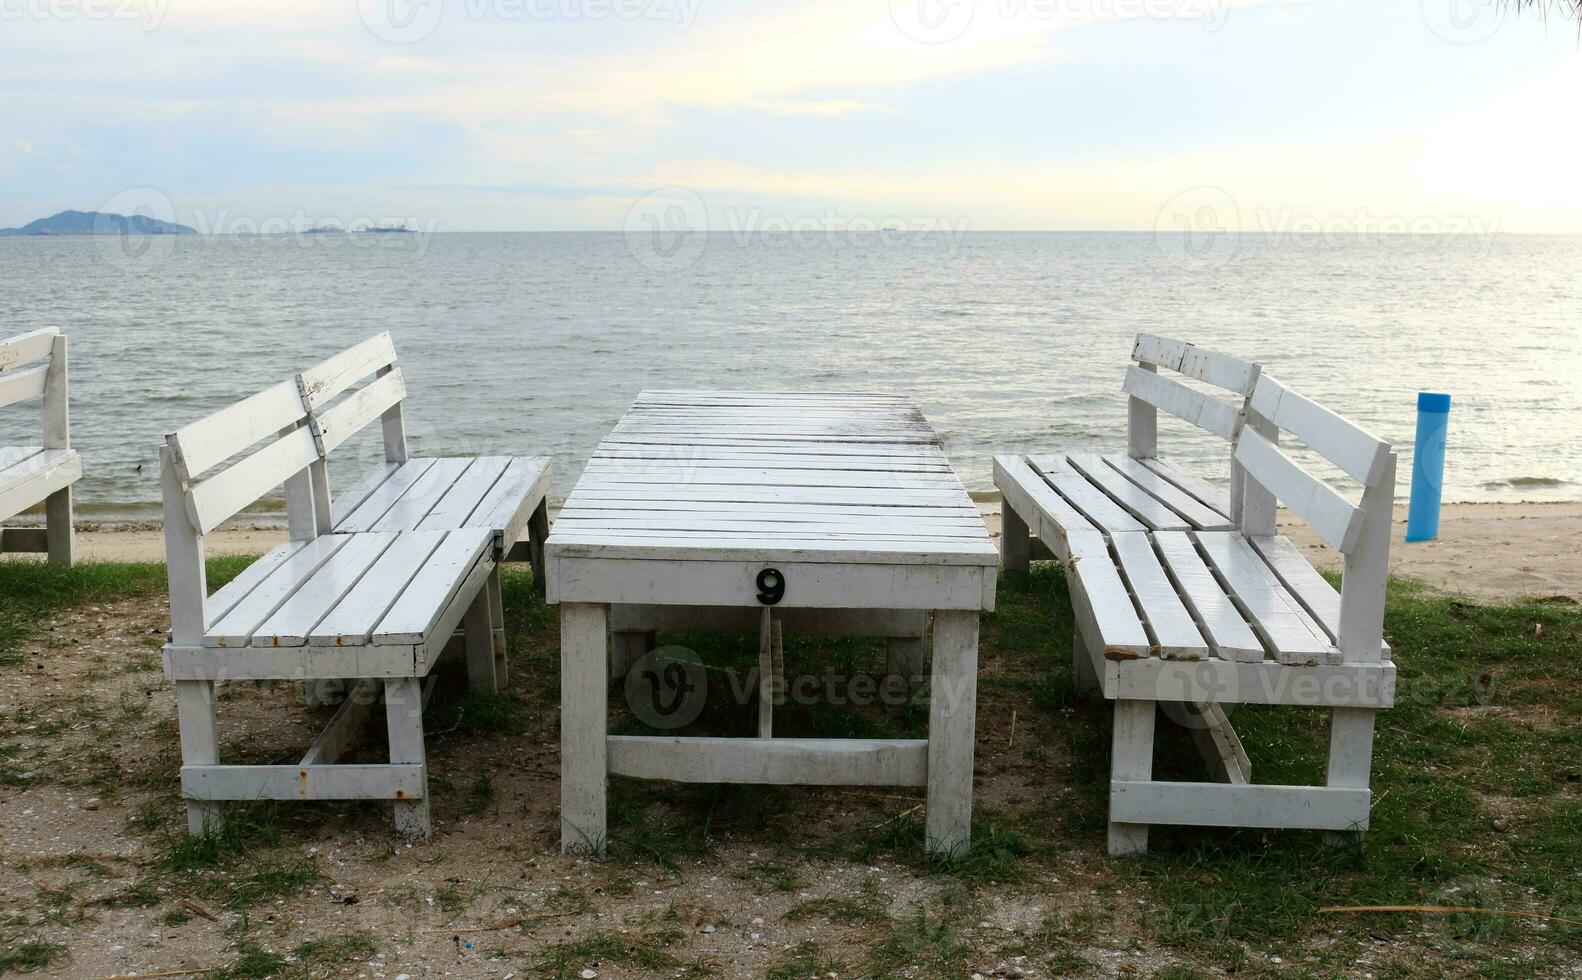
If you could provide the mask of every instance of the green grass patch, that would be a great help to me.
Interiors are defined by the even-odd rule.
[[[69,959],[67,948],[61,944],[34,939],[26,939],[0,946],[0,975],[9,972],[28,973],[58,965]]]

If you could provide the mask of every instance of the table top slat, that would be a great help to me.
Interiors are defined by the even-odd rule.
[[[998,555],[967,492],[951,468],[936,431],[906,397],[872,393],[644,391],[596,450],[556,521],[547,545],[551,557],[741,562],[835,562],[844,564],[994,566]]]

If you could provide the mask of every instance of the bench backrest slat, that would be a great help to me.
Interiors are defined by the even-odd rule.
[[[1365,487],[1374,485],[1382,473],[1391,446],[1359,427],[1289,389],[1271,377],[1264,375],[1259,378],[1250,403],[1251,409],[1280,428],[1289,432]]]
[[[5,407],[43,395],[49,367],[45,365],[11,371],[0,372],[0,407]]]
[[[206,534],[317,460],[319,456],[311,431],[305,427],[300,427],[197,485],[189,485],[188,494],[193,522],[200,534]]]
[[[406,395],[403,376],[398,367],[320,413],[314,414],[312,424],[326,455],[366,425],[381,417],[393,407],[399,405]]]
[[[1247,426],[1241,433],[1235,448],[1235,458],[1251,479],[1255,480],[1299,516],[1330,545],[1343,552],[1349,552],[1355,547],[1362,524],[1363,512],[1330,486],[1305,470],[1264,436]]]
[[[1250,395],[1260,372],[1258,365],[1232,356],[1201,348],[1187,342],[1146,334],[1139,334],[1135,341],[1132,359],[1142,363],[1162,367],[1224,389],[1243,397]]]
[[[50,327],[37,330],[11,338],[0,340],[0,373],[11,371],[31,362],[49,356],[52,352],[54,341],[59,334],[57,329]]]
[[[0,409],[36,398],[42,398],[43,447],[47,449],[70,449],[67,359],[67,338],[51,326],[7,339],[0,339]],[[44,364],[33,363],[46,359]]]
[[[366,340],[340,353],[301,373],[298,378],[309,411],[315,411],[364,377],[395,365],[396,354],[392,339],[388,333],[382,333]]]
[[[1234,457],[1245,473],[1247,496],[1267,498],[1271,505],[1269,512],[1242,525],[1242,533],[1255,536],[1274,534],[1272,502],[1279,500],[1343,555],[1341,607],[1336,644],[1347,662],[1377,662],[1383,655],[1383,611],[1387,584],[1396,459],[1389,444],[1267,376],[1261,376],[1247,405],[1246,423],[1237,437]],[[1355,504],[1324,480],[1301,466],[1277,446],[1282,431],[1290,434],[1363,487],[1360,502]]]
[[[1132,365],[1127,371],[1122,388],[1130,395],[1217,435],[1228,442],[1234,439],[1240,418],[1237,409],[1174,381]]]
[[[1262,370],[1258,364],[1170,338],[1141,333],[1135,339],[1132,357],[1138,364],[1129,367],[1122,387],[1130,395],[1128,415],[1128,456],[1144,461],[1158,456],[1158,409],[1164,410],[1232,443],[1247,421],[1248,403]],[[1257,486],[1248,484],[1234,455],[1228,460],[1230,483],[1230,516],[1241,527],[1248,518],[1258,520],[1264,513],[1272,517],[1273,502],[1261,498]],[[1218,398],[1161,375],[1160,368],[1223,390],[1233,398]]]
[[[168,437],[168,442],[189,479],[195,477],[267,437],[300,424],[307,416],[295,381],[287,381],[273,386],[187,426]]]

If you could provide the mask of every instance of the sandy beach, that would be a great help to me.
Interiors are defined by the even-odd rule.
[[[1392,566],[1397,574],[1421,581],[1437,589],[1486,600],[1508,599],[1525,596],[1565,596],[1582,601],[1582,558],[1575,550],[1582,541],[1582,503],[1457,503],[1444,506],[1440,537],[1432,542],[1404,544],[1405,507],[1396,509],[1398,532],[1392,548]],[[89,525],[78,533],[82,558],[92,561],[162,561],[163,535],[157,524]],[[205,539],[210,556],[262,553],[285,539],[283,526],[248,525],[221,529]],[[1282,512],[1281,529],[1312,554],[1319,567],[1335,567],[1338,556],[1301,523]],[[981,504],[986,525],[997,538],[1000,524],[998,502]]]

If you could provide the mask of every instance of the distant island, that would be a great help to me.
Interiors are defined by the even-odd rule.
[[[0,229],[0,237],[84,235],[197,235],[197,231],[191,227],[141,215],[128,216],[110,213],[67,210],[46,218],[38,219],[19,228]]]
[[[345,234],[349,233],[368,234],[410,234],[414,233],[403,224],[398,226],[368,226],[352,229],[348,229],[332,225],[324,225],[304,230],[302,234],[318,235],[327,234]]]

